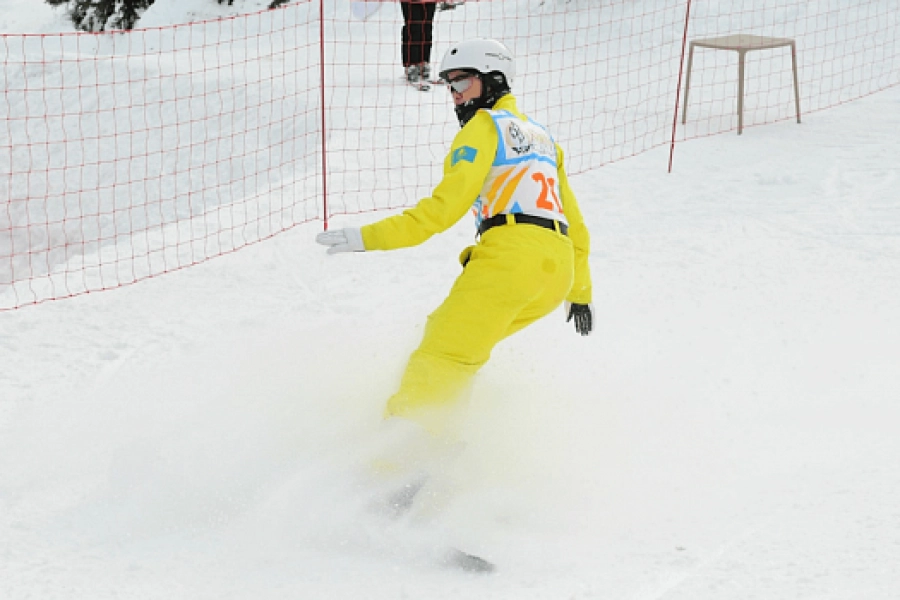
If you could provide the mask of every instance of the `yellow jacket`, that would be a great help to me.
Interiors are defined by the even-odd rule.
[[[452,226],[470,210],[482,190],[497,151],[498,143],[496,128],[490,115],[480,110],[458,133],[444,162],[444,176],[431,195],[419,201],[416,206],[401,213],[362,227],[362,237],[366,250],[389,250],[417,245]],[[566,299],[573,303],[586,304],[591,302],[591,280],[588,261],[590,249],[590,238],[574,194],[569,186],[564,166],[564,154],[558,143],[556,147],[559,177],[560,199],[569,227],[568,235],[574,245],[575,259],[574,283]],[[524,120],[525,116],[517,109],[515,97],[508,93],[492,107],[496,110],[507,110]],[[465,153],[465,158],[460,160],[459,152]]]

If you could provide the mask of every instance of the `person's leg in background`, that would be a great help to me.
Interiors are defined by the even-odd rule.
[[[431,55],[433,39],[433,23],[436,10],[436,3],[425,3],[420,5],[422,10],[421,29],[420,54],[419,60],[420,70],[423,79],[430,79],[431,75]]]
[[[412,16],[412,11],[413,3],[409,2],[400,2],[401,10],[403,16],[404,24],[401,30],[401,56],[402,64],[404,68],[411,66],[410,57],[410,24]]]
[[[401,10],[403,14],[404,22],[401,32],[401,57],[408,79],[411,73],[410,68],[417,67],[411,74],[421,76],[424,80],[430,78],[430,66],[433,32],[433,21],[436,7],[435,3],[401,2]]]

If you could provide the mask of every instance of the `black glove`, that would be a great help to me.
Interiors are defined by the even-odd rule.
[[[585,304],[567,303],[567,317],[566,322],[571,321],[574,316],[575,322],[575,326],[576,332],[581,334],[582,336],[586,336],[590,334],[592,330],[592,323],[593,319],[592,314],[593,310],[591,304]]]

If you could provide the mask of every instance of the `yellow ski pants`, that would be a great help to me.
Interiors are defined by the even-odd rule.
[[[489,358],[492,350],[498,342],[548,314],[562,303],[571,288],[574,274],[574,250],[570,240],[556,231],[527,224],[508,224],[490,229],[482,236],[481,243],[466,249],[461,257],[464,268],[444,302],[429,316],[421,343],[411,356],[397,392],[387,402],[385,417],[397,416],[416,421],[437,437],[447,434],[449,414],[464,394],[472,377]]]

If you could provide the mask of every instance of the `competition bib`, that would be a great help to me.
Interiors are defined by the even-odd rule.
[[[481,192],[473,207],[477,229],[483,220],[499,214],[526,214],[567,223],[559,197],[558,168],[555,142],[547,130],[533,120],[523,121],[508,111],[489,111],[497,129],[498,137],[497,153]]]

